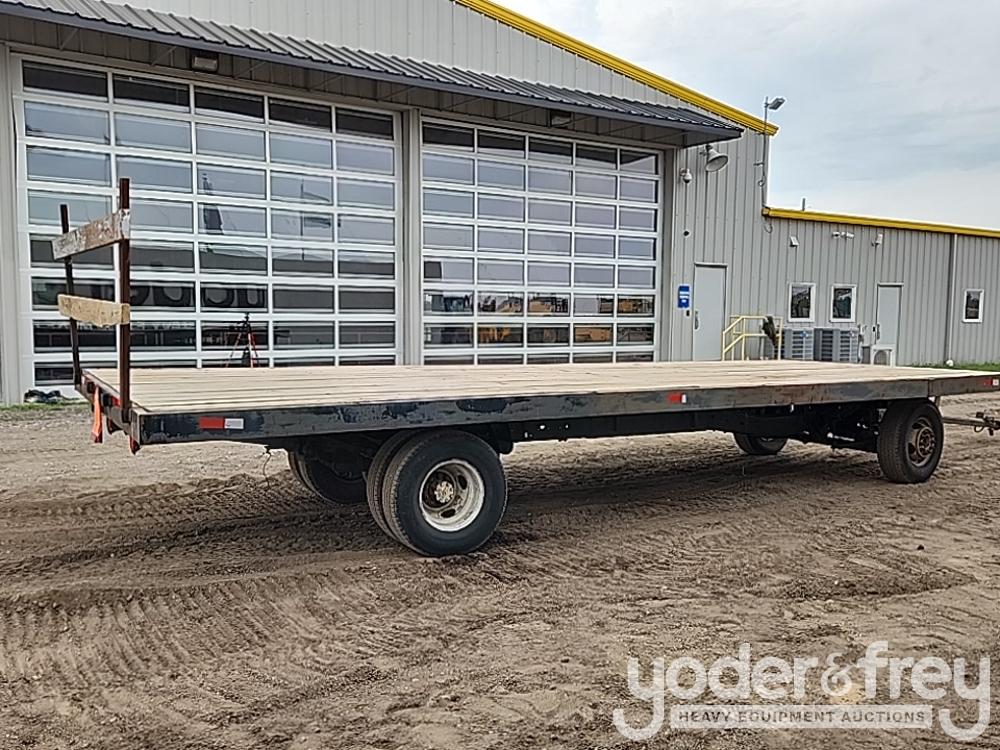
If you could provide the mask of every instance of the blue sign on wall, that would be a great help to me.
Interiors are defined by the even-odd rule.
[[[677,305],[678,309],[685,310],[690,309],[691,303],[691,286],[688,284],[683,284],[678,286]]]

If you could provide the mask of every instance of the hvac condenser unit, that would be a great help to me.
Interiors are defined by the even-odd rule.
[[[858,363],[860,359],[860,328],[815,328],[814,333],[814,359],[818,361],[845,363]]]
[[[781,344],[782,359],[807,361],[814,359],[814,334],[812,329],[800,329],[786,328],[783,333]]]

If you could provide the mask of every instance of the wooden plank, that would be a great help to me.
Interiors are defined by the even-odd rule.
[[[897,383],[902,393],[911,384],[946,383],[974,377],[973,390],[988,390],[989,373],[820,363],[757,362],[753,363],[716,362],[712,363],[641,363],[614,365],[592,365],[343,367],[180,369],[132,370],[132,384],[135,403],[151,412],[166,413],[321,406],[485,398],[522,398],[603,394],[634,394],[638,398],[648,392],[675,389],[693,396],[710,391],[760,390],[847,385],[875,388]],[[117,389],[117,371],[94,370],[87,373],[107,390]]]
[[[105,247],[130,238],[130,209],[120,209],[116,212],[52,239],[53,257],[58,260],[89,251]]]
[[[58,298],[58,304],[59,312],[65,317],[102,327],[110,327],[130,323],[130,304],[106,301],[83,297],[60,294]]]

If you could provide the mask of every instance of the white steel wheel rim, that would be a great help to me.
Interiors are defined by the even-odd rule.
[[[441,462],[428,472],[420,488],[419,502],[422,518],[434,529],[445,532],[457,532],[471,525],[482,511],[485,497],[485,484],[479,471],[466,461],[453,459]]]
[[[907,439],[907,452],[910,460],[914,466],[920,468],[927,465],[932,459],[937,448],[937,436],[930,420],[925,417],[920,417],[911,425]]]

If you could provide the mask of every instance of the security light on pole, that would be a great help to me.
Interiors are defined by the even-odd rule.
[[[769,148],[768,117],[770,112],[778,110],[785,104],[786,98],[779,96],[772,98],[765,98],[764,105],[763,152],[762,159],[759,165],[762,168],[761,177],[758,183],[761,189],[761,206],[766,208],[767,202],[767,187],[769,156]]]

